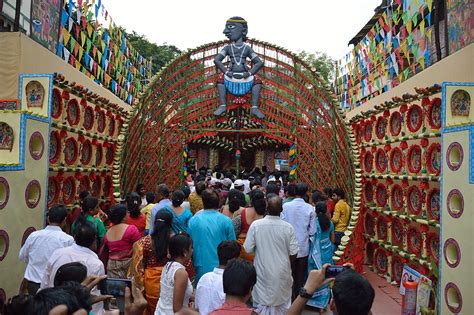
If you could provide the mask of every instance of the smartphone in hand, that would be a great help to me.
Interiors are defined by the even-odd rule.
[[[331,265],[332,266],[328,266],[326,270],[325,276],[326,280],[328,278],[334,278],[339,274],[344,271],[350,269],[350,268],[345,266],[341,266]]]
[[[128,287],[131,291],[131,280],[127,279],[113,279],[107,278],[100,282],[99,289],[102,295],[112,295],[115,301],[109,301],[109,303],[106,303],[106,308],[110,309],[111,304],[116,304],[121,314],[123,314],[125,307],[124,299],[125,293],[125,288]]]

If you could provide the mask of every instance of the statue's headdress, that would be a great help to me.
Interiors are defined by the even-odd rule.
[[[244,19],[240,17],[233,17],[227,20],[228,23],[239,23],[247,25],[247,21]]]

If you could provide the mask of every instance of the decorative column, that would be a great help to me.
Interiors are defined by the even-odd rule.
[[[264,162],[264,155],[265,151],[261,150],[257,150],[256,152],[255,161],[255,166],[260,168],[260,169],[265,165]]]
[[[290,147],[288,155],[289,157],[289,179],[296,179],[297,177],[297,156],[296,143],[293,143]]]
[[[209,163],[208,167],[212,169],[213,169],[216,164],[217,166],[218,158],[218,151],[216,149],[212,148],[210,148],[209,159]]]

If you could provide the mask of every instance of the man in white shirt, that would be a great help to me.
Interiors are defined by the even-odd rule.
[[[306,272],[308,267],[309,243],[309,239],[316,233],[315,218],[315,210],[312,205],[305,202],[303,198],[307,194],[308,186],[303,183],[298,183],[295,190],[296,198],[283,204],[283,210],[281,216],[283,220],[291,224],[295,230],[296,237],[298,241],[299,249],[296,260],[292,264],[292,273],[294,281],[292,298],[295,299],[297,296],[300,288],[304,285]]]
[[[54,285],[54,279],[57,271],[62,265],[73,262],[79,262],[87,267],[87,276],[100,276],[105,275],[104,265],[93,250],[97,248],[96,241],[96,229],[94,223],[84,220],[76,225],[74,238],[75,242],[72,246],[56,250],[51,256],[45,269],[45,272],[41,284],[41,289],[55,286]],[[95,315],[100,315],[104,314],[103,302],[100,302],[93,305],[92,310]],[[100,294],[97,289],[93,289],[90,294],[98,295]]]
[[[206,315],[210,313],[221,306],[225,301],[226,296],[223,289],[223,273],[225,268],[230,260],[240,257],[241,247],[237,241],[231,241],[227,240],[220,243],[217,250],[218,251],[219,267],[213,269],[214,270],[203,275],[200,279],[197,286],[195,296],[195,304],[197,309],[201,315]]]
[[[74,242],[74,238],[63,232],[62,227],[66,225],[67,211],[63,205],[56,205],[48,211],[47,221],[49,225],[43,230],[36,231],[29,235],[25,243],[20,250],[19,259],[27,263],[24,277],[27,281],[27,290],[30,295],[35,295],[39,288],[44,274],[44,270],[53,252],[60,248],[71,246]]]
[[[282,200],[275,194],[271,194],[267,196],[268,207],[267,207],[268,215],[264,218],[253,222],[248,232],[244,244],[244,248],[247,253],[255,253],[254,265],[257,272],[257,282],[253,290],[252,294],[255,310],[258,314],[265,315],[284,315],[291,305],[291,300],[293,279],[289,271],[291,267],[290,259],[293,260],[298,252],[298,243],[296,238],[294,229],[291,224],[281,220],[280,215],[282,208]]]

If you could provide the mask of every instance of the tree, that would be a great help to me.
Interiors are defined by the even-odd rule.
[[[145,58],[152,61],[152,73],[155,74],[166,64],[175,58],[182,53],[180,49],[173,45],[169,45],[166,43],[159,45],[150,42],[144,35],[140,35],[133,31],[130,33],[126,32],[126,30],[122,29],[127,39],[138,52]]]
[[[332,86],[335,79],[335,61],[325,53],[319,52],[311,53],[304,51],[300,51],[297,55],[312,67],[314,67],[320,75],[328,84]]]

